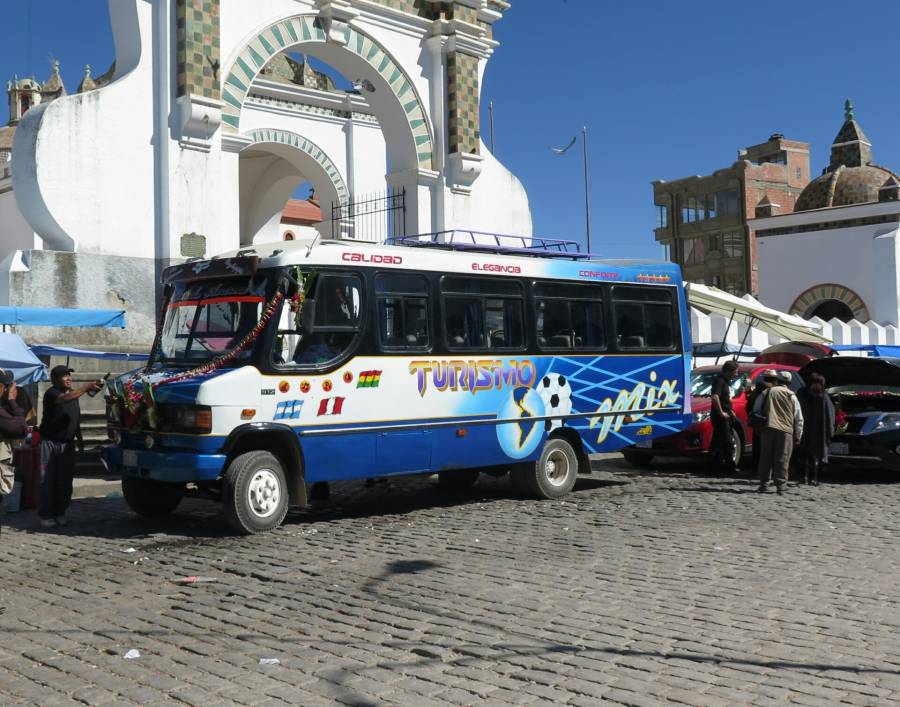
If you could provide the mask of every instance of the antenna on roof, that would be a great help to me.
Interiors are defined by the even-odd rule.
[[[317,241],[320,237],[321,233],[317,231],[316,235],[309,245],[305,256],[306,257],[308,258],[314,245],[315,245]]]

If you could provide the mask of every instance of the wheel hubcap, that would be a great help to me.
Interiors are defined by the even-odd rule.
[[[271,469],[260,469],[254,473],[248,485],[248,498],[250,508],[254,514],[260,517],[266,517],[273,514],[278,507],[281,495],[281,491],[277,476]]]
[[[566,454],[559,450],[554,450],[548,454],[545,464],[545,475],[548,481],[554,486],[562,486],[566,481],[568,477],[570,469],[570,463]]]

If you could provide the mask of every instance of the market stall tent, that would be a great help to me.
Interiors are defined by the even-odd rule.
[[[48,375],[46,367],[29,348],[18,335],[9,333],[0,333],[0,368],[12,371],[15,380],[18,385],[32,384],[47,379]]]

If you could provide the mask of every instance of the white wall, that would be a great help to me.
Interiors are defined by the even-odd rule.
[[[787,313],[796,299],[807,289],[822,284],[834,283],[850,288],[864,301],[871,318],[881,323],[897,324],[899,304],[897,288],[897,253],[895,237],[897,230],[885,224],[766,237],[758,239],[759,299],[763,304]],[[876,245],[875,238],[883,236]]]

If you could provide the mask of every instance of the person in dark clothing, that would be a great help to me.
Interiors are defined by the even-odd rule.
[[[804,423],[803,432],[800,444],[804,474],[804,483],[818,485],[818,474],[822,464],[827,463],[829,446],[834,433],[835,423],[835,412],[833,404],[825,390],[826,386],[825,378],[820,374],[811,374],[808,386],[798,391],[797,396],[803,413]]]
[[[766,370],[762,375],[758,377],[753,389],[748,393],[746,405],[746,409],[748,413],[754,409],[755,403],[764,393],[774,385],[776,380],[775,371],[771,370]],[[762,446],[762,427],[753,427],[752,452],[752,467],[754,472],[758,469],[759,463],[760,453]]]
[[[78,398],[87,393],[101,390],[102,384],[98,381],[92,381],[77,389],[72,388],[71,369],[65,366],[55,366],[51,372],[52,387],[47,390],[43,399],[43,415],[40,427],[41,438],[40,447],[40,485],[38,514],[42,526],[66,525],[66,512],[71,501],[75,461],[75,439],[80,437],[80,410]]]
[[[731,385],[738,374],[738,364],[733,359],[724,363],[720,374],[714,379],[711,389],[711,419],[713,430],[708,459],[710,471],[719,473],[734,474],[737,469],[734,459],[735,455],[733,433],[733,427],[735,420],[731,399]]]
[[[0,461],[12,465],[12,450],[9,441],[26,437],[28,430],[24,414],[17,402],[18,390],[11,372],[0,369]],[[0,494],[0,517],[2,517],[2,506],[3,496]]]

